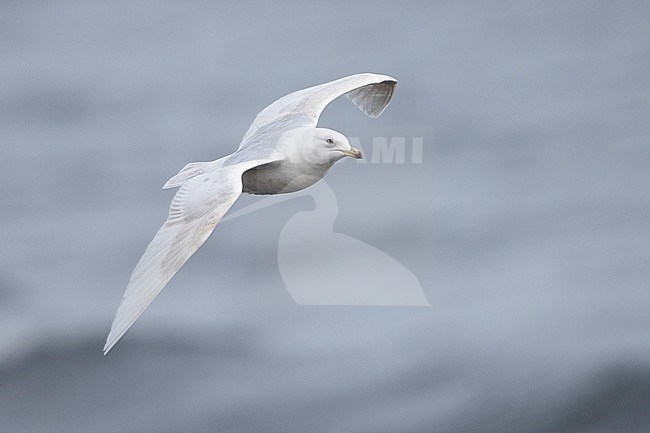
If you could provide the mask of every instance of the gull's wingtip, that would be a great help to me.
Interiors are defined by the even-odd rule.
[[[111,340],[107,340],[107,341],[104,346],[103,350],[103,354],[104,356],[108,354],[109,350],[110,351],[117,341],[108,342]]]
[[[397,79],[393,77],[388,75],[370,72],[367,72],[359,74],[358,75],[370,77],[374,78],[376,82],[392,82],[397,83]]]
[[[105,344],[103,350],[103,354],[106,355],[115,345],[123,336],[126,332],[126,330],[125,330],[118,334],[115,333],[113,329],[111,329],[111,331],[108,336]]]
[[[392,80],[394,80],[394,78],[393,77],[386,74],[384,74],[376,72],[364,71],[366,72],[360,72],[350,75],[351,76],[356,76],[354,75],[363,76],[373,76],[377,77],[388,78]]]

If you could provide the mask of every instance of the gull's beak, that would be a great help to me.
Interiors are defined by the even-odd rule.
[[[350,150],[342,150],[343,154],[347,156],[357,159],[362,159],[363,155],[361,151],[351,146]]]

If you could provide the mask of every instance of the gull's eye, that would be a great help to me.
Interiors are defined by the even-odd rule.
[[[329,144],[334,144],[334,140],[331,138],[327,138],[326,141]]]

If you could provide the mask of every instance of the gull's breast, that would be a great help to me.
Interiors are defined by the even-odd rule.
[[[245,171],[242,176],[243,184],[243,192],[253,194],[279,194],[299,191],[312,185],[322,178],[327,172],[330,167],[316,167],[309,165],[284,161],[279,161],[262,165]]]

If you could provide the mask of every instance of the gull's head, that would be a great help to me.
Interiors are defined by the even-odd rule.
[[[313,141],[312,143],[315,151],[323,157],[323,159],[328,159],[335,161],[347,156],[357,159],[363,158],[361,151],[351,146],[348,139],[342,133],[326,128],[316,128],[313,137]]]

